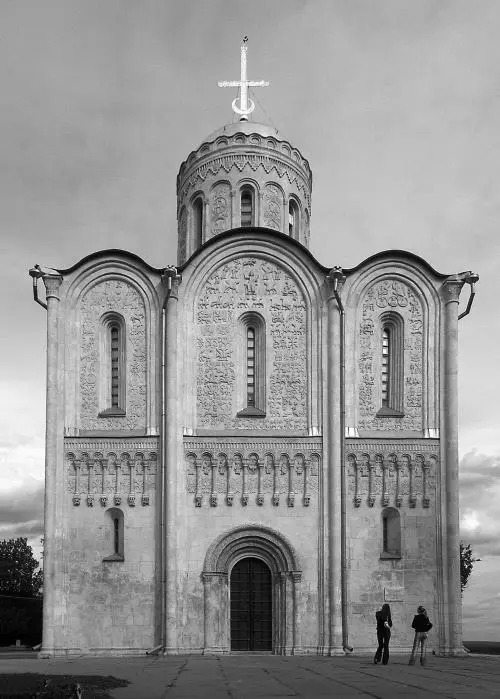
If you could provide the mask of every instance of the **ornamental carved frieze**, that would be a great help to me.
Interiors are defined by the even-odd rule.
[[[85,501],[88,507],[99,505],[106,507],[126,504],[130,507],[150,505],[152,496],[156,487],[157,461],[157,441],[153,439],[133,440],[100,440],[84,441],[76,439],[65,440],[65,476],[66,490],[71,494],[73,506],[78,506]]]
[[[123,279],[108,279],[92,286],[84,295],[80,303],[81,332],[80,343],[80,372],[79,383],[80,405],[80,428],[84,430],[129,430],[144,427],[146,418],[146,324],[144,303],[139,291],[132,285]],[[107,358],[102,356],[104,349],[102,316],[112,311],[123,317],[125,329],[125,392],[126,398],[125,413],[123,417],[99,417],[99,413],[109,406],[100,403],[101,382],[105,379],[100,375],[99,368],[105,365]]]
[[[424,319],[422,303],[411,287],[399,279],[386,279],[373,283],[366,291],[361,301],[357,332],[358,406],[359,412],[358,427],[365,429],[384,430],[420,430],[423,426],[423,405]],[[382,405],[382,330],[384,318],[389,318],[392,313],[402,319],[403,335],[400,349],[403,354],[403,368],[402,407],[403,417],[376,416]]]
[[[231,192],[229,183],[218,183],[213,189],[210,195],[210,227],[211,235],[214,236],[222,232],[231,228]]]
[[[273,184],[267,184],[264,189],[263,199],[264,215],[264,225],[269,228],[280,231],[283,231],[283,194],[279,187]]]
[[[200,428],[231,429],[307,429],[307,404],[306,305],[300,289],[291,275],[276,263],[256,257],[245,256],[221,265],[205,282],[196,305],[196,375],[197,423]],[[257,418],[238,417],[237,413],[246,406],[241,404],[246,377],[242,360],[244,333],[239,331],[242,314],[253,312],[262,317],[265,328],[265,365],[266,379],[265,416]]]
[[[185,485],[187,493],[193,494],[193,504],[197,507],[211,507],[240,505],[244,507],[253,502],[258,506],[277,507],[309,507],[312,498],[317,496],[321,462],[321,442],[305,440],[295,443],[286,442],[280,443],[224,441],[226,442],[185,440]]]
[[[402,443],[396,445],[389,443],[373,444],[358,444],[354,449],[346,444],[346,469],[349,498],[355,508],[363,506],[370,507],[382,507],[429,508],[435,499],[439,462],[439,445],[427,445],[419,443],[410,444]]]
[[[274,173],[281,179],[286,178],[290,185],[294,185],[304,198],[308,210],[311,204],[310,197],[310,184],[305,178],[300,168],[290,163],[285,163],[278,157],[268,154],[253,152],[243,152],[241,153],[230,153],[218,156],[202,164],[191,172],[187,178],[182,181],[182,185],[178,192],[178,202],[185,202],[191,190],[197,187],[209,177],[217,177],[224,173],[228,175],[234,167],[241,173],[256,173],[259,168],[267,175]]]

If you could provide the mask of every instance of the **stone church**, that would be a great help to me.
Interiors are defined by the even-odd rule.
[[[87,654],[99,655],[258,652],[335,655],[373,651],[376,646],[375,612],[386,601],[393,611],[392,651],[407,651],[412,641],[411,621],[418,604],[424,604],[434,625],[429,642],[438,654],[462,654],[458,508],[457,339],[460,291],[469,283],[469,310],[477,274],[442,274],[412,252],[383,251],[346,270],[336,260],[319,262],[310,252],[312,172],[302,153],[270,126],[247,119],[253,107],[246,78],[246,46],[242,46],[240,94],[232,106],[242,118],[211,133],[181,164],[177,179],[178,239],[177,262],[156,268],[125,250],[96,251],[66,269],[32,268],[34,297],[47,311],[47,393],[44,596],[42,657]]]

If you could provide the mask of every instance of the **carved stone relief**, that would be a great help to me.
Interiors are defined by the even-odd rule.
[[[366,429],[393,430],[422,429],[423,387],[423,312],[421,303],[411,288],[401,280],[387,279],[375,283],[367,290],[362,300],[361,311],[358,327],[358,349],[357,360],[359,375],[358,393],[359,415],[358,427]],[[378,410],[382,407],[381,390],[382,323],[381,316],[392,311],[402,317],[404,329],[403,347],[404,361],[403,374],[404,378],[403,399],[404,417],[376,417]]]
[[[196,507],[240,504],[245,506],[254,501],[258,506],[283,506],[292,507],[300,505],[308,507],[311,501],[311,497],[317,494],[321,460],[319,444],[313,443],[292,444],[238,443],[207,443],[185,440],[185,479],[187,492],[194,495],[193,501]],[[301,448],[300,452],[290,451],[286,454],[281,448]],[[216,450],[224,447],[224,452]]]
[[[231,228],[231,199],[230,186],[226,183],[218,183],[211,192],[210,201],[210,217],[211,235],[213,236]]]
[[[264,226],[283,232],[283,195],[280,189],[275,185],[269,184],[265,186],[263,198],[264,204]]]
[[[146,340],[144,303],[138,291],[128,282],[118,279],[110,279],[93,285],[85,294],[80,302],[81,324],[80,395],[80,428],[86,430],[128,430],[144,427],[146,418]],[[98,417],[99,412],[109,406],[99,405],[99,366],[106,358],[100,356],[103,352],[101,318],[106,312],[117,312],[125,319],[126,393],[126,415],[122,417]]]
[[[357,444],[355,450],[346,445],[346,462],[348,490],[354,506],[359,507],[363,504],[369,507],[377,506],[382,507],[386,506],[415,508],[419,506],[429,508],[434,500],[438,465],[438,446],[417,444],[386,444]]]
[[[113,505],[118,506],[126,503],[133,508],[138,502],[143,506],[150,505],[150,497],[156,486],[157,456],[157,440],[128,440],[112,441],[95,440],[88,442],[73,440],[65,440],[65,478],[67,491],[71,493],[73,505],[79,506],[83,498],[89,507],[99,504],[104,507]]]
[[[230,429],[279,428],[289,430],[306,428],[307,365],[306,348],[306,306],[299,288],[291,276],[277,264],[254,257],[244,257],[222,264],[206,282],[198,300],[196,311],[197,399],[198,426],[203,428]],[[247,311],[255,311],[265,319],[266,370],[267,374],[266,418],[239,418],[235,415],[246,406],[238,404],[238,382],[244,382],[246,377],[240,374],[244,369],[236,363],[238,344],[243,341],[237,328],[240,316]]]

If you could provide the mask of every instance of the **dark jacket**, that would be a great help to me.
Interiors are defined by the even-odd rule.
[[[386,620],[391,628],[392,626],[392,620],[390,616],[386,616],[382,611],[376,611],[377,630],[383,630],[385,627],[385,622]]]
[[[430,630],[433,626],[426,615],[422,614],[417,614],[414,618],[412,623],[412,627],[415,631],[420,632],[426,632]]]

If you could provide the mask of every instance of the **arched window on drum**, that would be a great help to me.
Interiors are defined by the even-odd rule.
[[[240,222],[242,227],[251,226],[255,224],[255,216],[254,211],[255,207],[254,198],[254,193],[251,187],[246,186],[242,188],[240,196]]]

